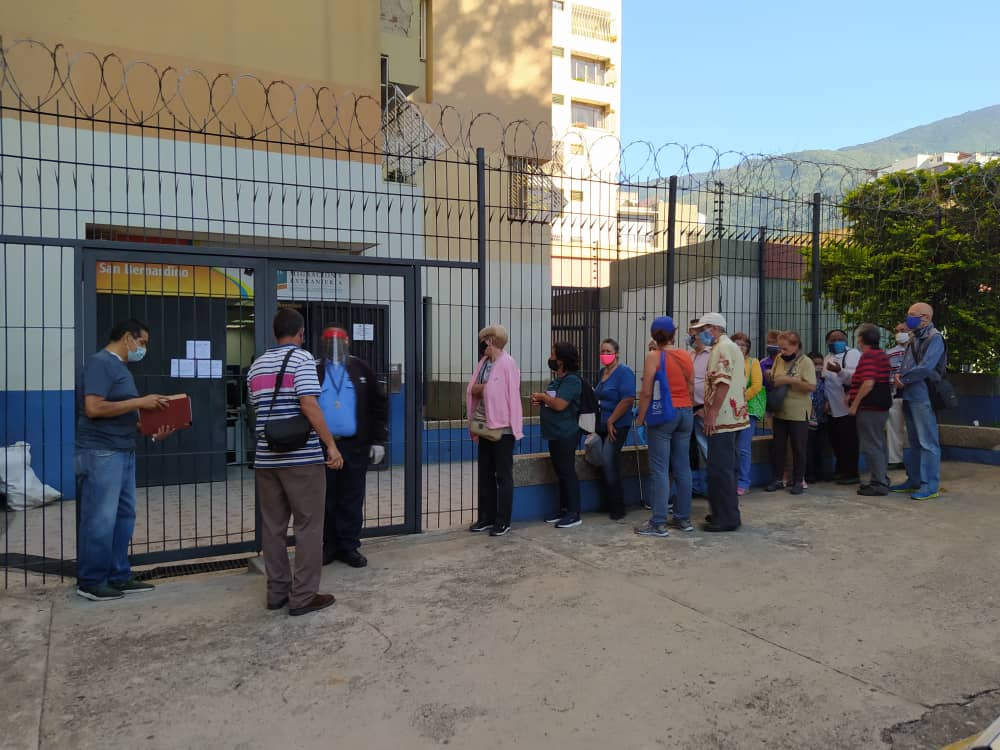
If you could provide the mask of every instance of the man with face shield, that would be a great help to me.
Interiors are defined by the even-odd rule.
[[[366,557],[359,552],[368,465],[381,463],[384,458],[387,433],[388,399],[374,372],[367,363],[349,354],[350,340],[345,327],[337,323],[324,328],[321,341],[321,360],[317,367],[321,388],[319,403],[327,425],[343,457],[343,467],[337,470],[327,469],[327,481],[323,549],[324,566],[337,559],[357,569],[368,564]]]

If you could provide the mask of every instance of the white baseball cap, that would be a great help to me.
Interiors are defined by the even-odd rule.
[[[726,319],[720,314],[715,312],[711,312],[703,315],[699,321],[693,327],[698,329],[710,326],[716,326],[725,329],[726,327]]]

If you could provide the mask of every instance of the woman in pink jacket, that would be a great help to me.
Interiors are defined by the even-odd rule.
[[[467,386],[467,407],[469,416],[474,415],[482,402],[485,408],[485,421],[488,428],[496,431],[497,440],[473,438],[478,444],[478,519],[469,529],[473,532],[489,531],[490,536],[501,536],[509,532],[513,499],[513,454],[515,441],[523,438],[523,413],[520,392],[520,371],[514,359],[503,350],[509,340],[505,327],[494,325],[481,330],[478,337],[480,360]]]

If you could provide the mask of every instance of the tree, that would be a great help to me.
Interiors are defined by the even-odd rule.
[[[1000,161],[984,165],[956,166],[937,174],[924,171],[886,175],[850,191],[840,208],[846,229],[825,233],[830,240],[822,243],[820,253],[822,293],[849,324],[875,323],[891,330],[905,315],[912,302],[927,301],[935,308],[935,323],[947,337],[950,368],[968,365],[978,372],[1000,373],[1000,171]]]

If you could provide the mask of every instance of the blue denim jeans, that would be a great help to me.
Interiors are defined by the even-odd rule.
[[[602,465],[601,470],[604,488],[606,510],[613,513],[624,513],[625,508],[622,472],[622,461],[621,452],[628,438],[630,426],[616,428],[616,440],[612,441],[608,439],[607,433],[600,434],[603,440],[602,447]]]
[[[904,399],[904,414],[910,447],[904,451],[904,459],[907,475],[907,483],[915,488],[919,486],[920,491],[938,492],[940,483],[940,465],[941,453],[936,415],[929,401],[912,401]]]
[[[74,453],[79,503],[79,521],[77,535],[77,576],[79,585],[88,586],[125,581],[131,578],[128,551],[135,523],[135,451],[79,449]]]
[[[755,432],[757,421],[756,417],[750,415],[750,426],[739,433],[738,442],[739,457],[738,480],[738,488],[746,490],[750,488],[751,482],[752,439]]]
[[[668,503],[670,496],[670,472],[672,472],[676,489],[673,510],[674,518],[689,520],[691,509],[691,496],[690,443],[693,425],[693,417],[691,407],[677,408],[675,418],[664,425],[647,427],[649,465],[653,489],[651,522],[655,524],[667,523]]]

